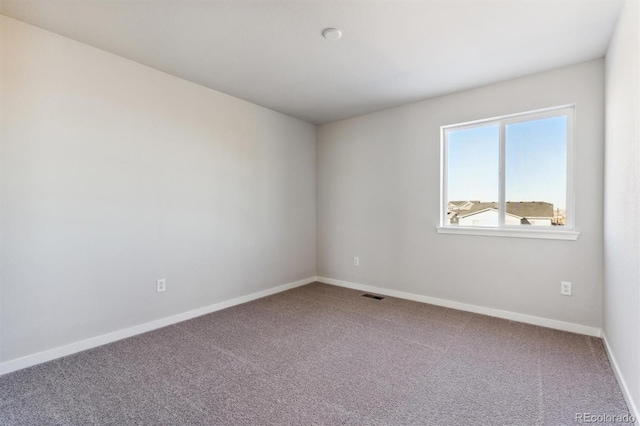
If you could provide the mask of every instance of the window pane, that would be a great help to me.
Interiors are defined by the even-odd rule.
[[[499,125],[487,125],[465,129],[448,131],[447,136],[448,151],[447,178],[447,195],[448,199],[446,224],[450,225],[471,226],[498,226],[499,161]]]
[[[561,116],[510,124],[506,126],[505,167],[505,193],[507,203],[505,225],[546,226],[557,225],[564,226],[566,222],[567,128],[567,116]]]

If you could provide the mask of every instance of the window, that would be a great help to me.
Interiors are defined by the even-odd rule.
[[[573,232],[573,213],[572,162],[574,106],[559,107],[467,123],[445,126],[441,127],[442,145],[442,163],[441,222],[438,231],[442,233],[459,233],[540,238],[577,239],[578,232]]]

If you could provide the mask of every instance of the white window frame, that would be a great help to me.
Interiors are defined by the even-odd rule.
[[[574,227],[575,211],[574,196],[574,149],[575,105],[571,104],[548,108],[456,124],[441,126],[441,161],[440,224],[436,228],[438,233],[511,237],[571,240],[576,240],[579,234]],[[505,180],[505,151],[506,141],[505,130],[507,125],[515,123],[554,117],[567,116],[567,132],[566,197],[566,226],[543,226],[527,227],[508,225],[504,223],[506,211]],[[498,190],[499,222],[498,226],[474,227],[447,224],[448,188],[448,133],[453,130],[459,130],[488,125],[499,125],[499,186]]]

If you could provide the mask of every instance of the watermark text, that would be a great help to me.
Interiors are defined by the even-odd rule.
[[[630,413],[616,415],[610,414],[579,413],[576,413],[575,418],[576,423],[585,424],[596,424],[617,423],[615,424],[624,423],[628,423],[633,424],[636,420],[635,416],[628,414]]]

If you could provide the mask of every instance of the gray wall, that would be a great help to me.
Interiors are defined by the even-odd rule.
[[[605,284],[604,291],[604,333],[637,410],[640,400],[640,157],[640,9],[638,0],[630,0],[625,3],[619,23],[606,57],[606,123],[604,231]]]
[[[319,126],[318,145],[318,276],[363,284],[596,327],[602,324],[603,232],[602,228],[603,172],[604,61],[597,60],[565,68]],[[439,221],[440,171],[440,126],[575,102],[577,122],[575,147],[576,229],[581,233],[577,241],[565,241],[437,234],[435,228]],[[573,282],[573,297],[560,296],[560,280]],[[353,267],[353,256],[360,256],[360,267]]]
[[[1,37],[2,129],[0,135],[0,222],[2,259],[0,324],[1,362],[11,359],[309,277],[315,276],[315,126],[182,80],[5,17],[0,17]],[[168,292],[155,294],[155,279],[167,278]]]

